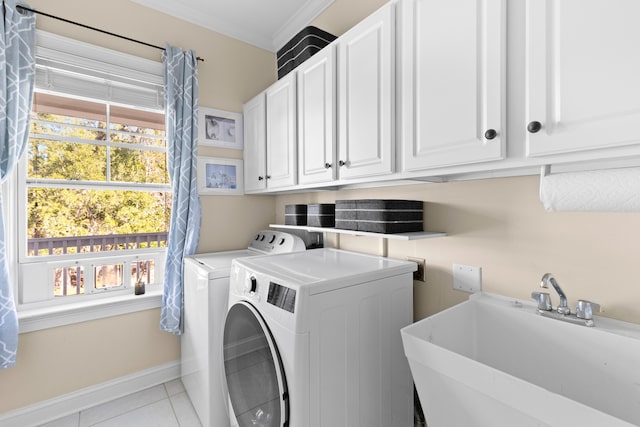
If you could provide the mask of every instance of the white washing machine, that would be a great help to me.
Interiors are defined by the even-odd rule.
[[[222,362],[222,338],[224,321],[227,309],[230,270],[233,259],[261,255],[305,251],[305,243],[301,238],[292,234],[265,230],[257,233],[252,240],[247,249],[194,255],[185,258],[184,277],[184,329],[181,339],[181,349],[182,355],[181,366],[183,383],[203,426],[208,427],[228,426],[227,399]]]
[[[232,426],[289,427],[350,427],[354,426],[381,427],[413,427],[413,385],[408,363],[403,351],[400,329],[412,323],[413,280],[411,273],[417,269],[416,263],[360,254],[334,249],[317,249],[305,252],[234,260],[231,273],[228,312],[224,328],[224,363]]]

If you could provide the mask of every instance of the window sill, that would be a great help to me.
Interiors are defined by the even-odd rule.
[[[158,286],[160,289],[151,290],[142,295],[127,295],[110,298],[104,298],[78,303],[67,304],[58,306],[18,311],[19,333],[25,333],[87,321],[126,314],[160,307],[163,293],[162,286]]]

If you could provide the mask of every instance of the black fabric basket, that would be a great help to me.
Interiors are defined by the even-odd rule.
[[[285,225],[307,225],[307,204],[297,204],[295,205],[285,205]]]
[[[307,207],[307,226],[324,227],[335,227],[335,204],[308,204]]]
[[[278,80],[285,76],[299,65],[336,39],[336,36],[318,28],[313,26],[306,27],[297,34],[279,50],[277,52]]]
[[[364,199],[360,200],[336,200],[335,227],[340,229],[391,234],[395,233],[416,232],[423,231],[423,219],[424,213],[422,201],[404,200],[393,200]]]

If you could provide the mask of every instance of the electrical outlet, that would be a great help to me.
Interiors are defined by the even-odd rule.
[[[426,282],[426,263],[425,259],[409,257],[407,259],[416,263],[418,267],[418,269],[417,270],[413,272],[413,280],[416,281]]]
[[[453,264],[453,289],[473,293],[482,291],[482,271],[481,267],[472,266],[457,264]]]

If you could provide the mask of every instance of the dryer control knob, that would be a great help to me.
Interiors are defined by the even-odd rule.
[[[257,288],[257,280],[253,275],[245,285],[245,293],[255,293]]]

